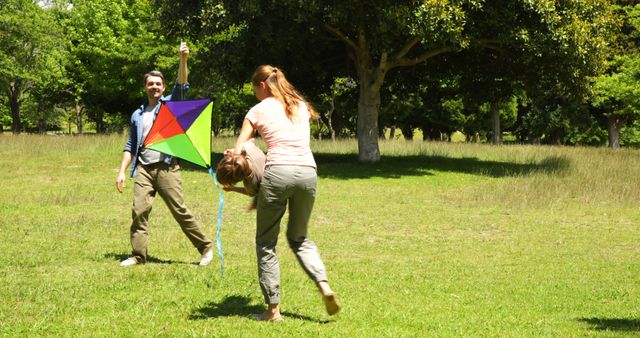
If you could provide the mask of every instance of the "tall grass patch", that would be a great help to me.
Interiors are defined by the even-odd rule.
[[[300,336],[514,336],[616,336],[640,334],[638,244],[640,154],[639,150],[511,145],[498,146],[458,143],[380,141],[381,160],[375,164],[358,162],[356,140],[312,141],[318,168],[318,195],[310,226],[310,237],[318,246],[344,310],[334,318],[325,314],[318,294],[291,253],[282,234],[278,248],[282,273],[282,305],[285,321],[280,325],[267,325],[246,318],[265,309],[257,281],[254,242],[255,213],[245,212],[248,198],[225,192],[222,240],[225,256],[225,276],[221,277],[218,263],[204,269],[196,266],[199,257],[158,197],[151,215],[150,263],[125,269],[117,264],[130,253],[129,232],[132,182],[128,180],[125,194],[116,193],[115,180],[126,135],[68,137],[62,136],[0,135],[0,153],[5,169],[0,174],[3,184],[0,200],[0,336],[244,336],[253,337]],[[186,203],[213,238],[218,194],[207,171],[183,162],[182,178]],[[214,139],[213,164],[219,160],[222,150],[233,146],[234,138]]]

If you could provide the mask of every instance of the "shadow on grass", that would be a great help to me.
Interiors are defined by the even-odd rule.
[[[220,303],[211,302],[200,308],[194,310],[189,317],[190,320],[198,320],[221,317],[245,317],[249,318],[251,314],[261,313],[265,311],[264,305],[257,305],[251,304],[251,300],[249,297],[236,295],[228,296]],[[312,321],[324,324],[331,322],[326,320],[321,320],[303,315],[287,312],[280,312],[285,318],[293,318],[308,321]]]
[[[481,160],[472,157],[456,158],[441,156],[383,156],[378,163],[360,163],[357,154],[314,153],[314,156],[318,166],[318,176],[323,178],[346,179],[361,179],[377,177],[386,178],[399,178],[405,176],[424,176],[433,175],[433,171],[465,173],[482,176],[498,177],[517,176],[527,175],[538,172],[543,172],[556,175],[562,175],[569,167],[569,161],[566,157],[550,156],[536,163],[520,163],[489,161]],[[181,166],[184,170],[195,171],[204,171],[204,169],[186,161],[181,161]],[[223,156],[213,152],[211,162],[214,167]]]
[[[147,256],[147,264],[151,263],[152,264],[192,264],[196,265],[199,263],[186,262],[182,261],[168,260],[159,258],[152,256]],[[128,254],[121,254],[111,253],[107,253],[103,256],[106,258],[110,258],[119,261],[119,262],[128,258],[132,255]]]
[[[603,331],[623,331],[625,332],[640,331],[640,319],[609,318],[581,318],[577,320],[590,325],[592,330]]]
[[[444,172],[453,172],[495,177],[518,176],[526,175],[538,172],[545,172],[551,174],[561,174],[569,168],[569,161],[563,157],[548,157],[539,162],[526,164],[506,162],[486,161],[471,157],[461,158],[455,158],[440,156],[412,156],[382,157],[379,162],[372,164],[359,162],[356,154],[332,154],[320,153],[314,155],[319,167],[318,173],[320,177],[340,179],[365,178],[379,177],[386,178],[399,178],[405,176],[422,176],[433,175],[433,171]]]

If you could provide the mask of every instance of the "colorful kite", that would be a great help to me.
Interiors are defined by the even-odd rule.
[[[178,157],[206,168],[210,168],[211,132],[211,103],[209,99],[201,100],[177,101],[162,102],[161,106],[153,125],[143,144],[146,148],[153,149],[166,154]]]
[[[144,147],[186,160],[190,162],[208,169],[219,192],[219,208],[217,220],[217,238],[216,242],[219,254],[222,275],[224,274],[223,255],[221,240],[221,231],[222,211],[224,203],[222,192],[216,179],[211,163],[211,127],[212,103],[208,98],[199,100],[171,101],[163,102],[149,133],[143,143]]]

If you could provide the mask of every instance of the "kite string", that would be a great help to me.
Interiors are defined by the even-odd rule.
[[[217,219],[217,227],[216,244],[218,251],[221,269],[221,276],[224,277],[224,259],[221,240],[221,233],[222,213],[224,204],[224,200],[222,190],[216,178],[213,168],[209,167],[209,172],[211,176],[212,176],[216,186],[219,193],[219,207]]]

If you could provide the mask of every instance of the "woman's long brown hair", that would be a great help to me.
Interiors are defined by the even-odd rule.
[[[257,68],[252,77],[252,84],[255,86],[259,86],[261,82],[265,82],[274,98],[275,98],[283,104],[287,117],[292,120],[297,114],[299,102],[304,102],[310,114],[310,118],[315,121],[319,116],[311,104],[296,90],[292,84],[288,82],[283,72],[279,68],[269,65],[262,65]]]

